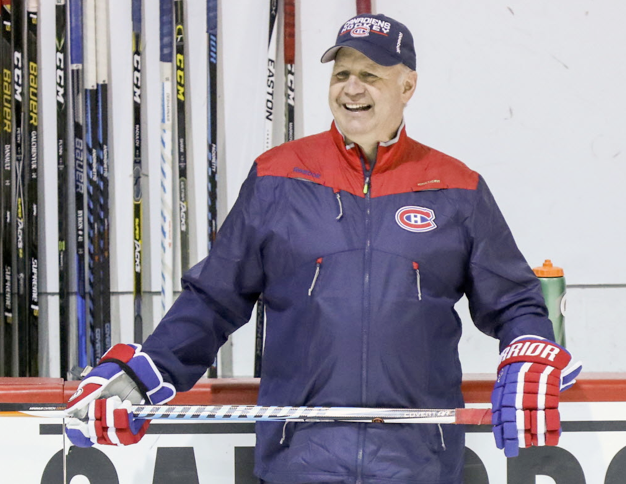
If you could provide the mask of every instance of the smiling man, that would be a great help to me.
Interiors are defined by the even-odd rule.
[[[143,346],[116,344],[81,384],[68,409],[68,415],[81,418],[69,426],[68,436],[78,445],[134,443],[141,438],[147,425],[129,415],[129,403],[168,401],[176,391],[188,391],[206,370],[229,335],[248,321],[259,294],[265,294],[267,326],[258,404],[262,405],[428,408],[463,407],[458,346],[462,325],[453,305],[466,294],[474,322],[481,331],[499,340],[502,354],[493,395],[494,431],[497,446],[512,458],[521,447],[558,443],[560,427],[558,408],[559,392],[572,384],[580,366],[562,372],[572,357],[556,344],[538,281],[524,259],[482,177],[457,160],[407,137],[402,115],[417,86],[416,59],[411,32],[402,24],[386,16],[365,14],[346,21],[322,62],[334,62],[329,91],[329,105],[335,119],[329,131],[278,146],[262,155],[255,162],[236,203],[219,232],[210,255],[183,275],[183,293]],[[262,481],[284,484],[326,483],[427,484],[459,484],[463,483],[464,429],[460,426],[339,422],[291,423],[259,422],[256,426],[257,441],[255,471]]]
[[[418,74],[403,64],[388,67],[377,64],[359,51],[346,46],[337,52],[329,90],[329,103],[335,122],[347,141],[357,143],[362,149],[370,162],[375,161],[379,143],[389,141],[395,136],[402,121],[404,108],[414,93]]]
[[[390,141],[396,134],[402,121],[404,108],[414,93],[417,79],[416,66],[416,57],[411,34],[404,25],[384,16],[363,15],[355,17],[344,24],[338,35],[337,44],[326,51],[321,62],[335,61],[329,91],[329,103],[335,122],[347,141],[356,142],[370,161],[375,161],[378,143]],[[391,33],[392,25],[395,31]]]

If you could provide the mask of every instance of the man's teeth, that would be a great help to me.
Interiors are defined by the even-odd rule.
[[[345,105],[344,103],[345,108],[351,111],[357,111],[366,110],[370,108],[370,104],[350,104],[346,103]]]

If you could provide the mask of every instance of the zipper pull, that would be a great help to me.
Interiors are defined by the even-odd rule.
[[[367,194],[369,190],[370,181],[370,177],[368,175],[365,180],[363,191],[364,194]]]
[[[419,265],[417,262],[413,262],[413,269],[415,270],[416,274],[416,281],[418,293],[418,298],[421,302],[422,299],[421,286],[421,280],[420,276]]]
[[[308,292],[308,295],[311,296],[320,272],[321,264],[323,260],[321,257],[316,260],[316,269],[314,277],[311,285]]]

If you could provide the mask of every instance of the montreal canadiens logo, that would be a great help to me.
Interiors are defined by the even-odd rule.
[[[369,26],[360,25],[352,29],[350,33],[352,37],[364,37],[369,35],[370,31],[370,30]]]
[[[434,229],[438,226],[434,223],[435,215],[434,211],[427,208],[415,206],[406,206],[397,210],[395,218],[399,226],[408,231],[413,232],[426,232]]]

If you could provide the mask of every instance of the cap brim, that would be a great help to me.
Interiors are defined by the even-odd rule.
[[[321,59],[322,64],[335,60],[337,53],[341,48],[346,47],[352,48],[358,51],[376,63],[383,66],[392,66],[403,63],[401,59],[391,57],[388,51],[375,45],[364,43],[363,40],[357,39],[352,39],[344,41],[330,48],[324,53]]]
[[[342,46],[339,46],[335,45],[327,50],[323,55],[321,58],[321,62],[323,63],[327,63],[334,60],[338,51]]]

